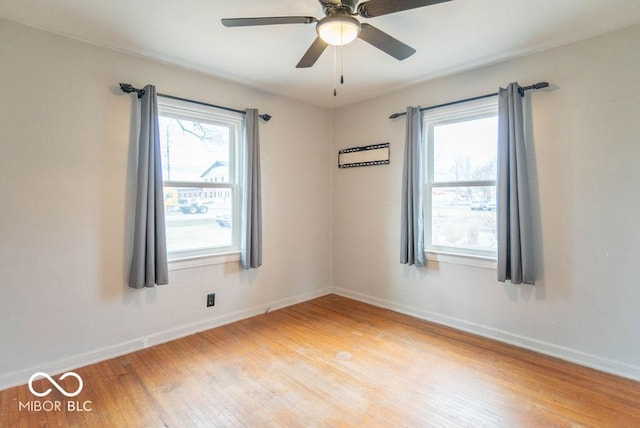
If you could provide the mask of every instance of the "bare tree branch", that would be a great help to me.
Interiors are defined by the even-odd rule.
[[[191,134],[202,141],[206,139],[207,134],[200,123],[196,123],[194,124],[194,128],[198,128],[195,130],[201,131],[202,135],[199,135],[195,132],[191,130],[186,128],[183,124],[181,120],[177,119],[175,119],[181,128],[183,132],[186,132]]]

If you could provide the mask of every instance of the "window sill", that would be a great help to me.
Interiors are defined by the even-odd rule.
[[[496,270],[497,266],[496,258],[483,256],[436,251],[425,251],[426,259],[430,261],[435,261],[441,263],[448,263],[464,265]]]
[[[195,256],[169,260],[169,271],[173,271],[205,266],[222,264],[240,261],[240,254],[239,250],[234,252],[222,253],[210,255]]]

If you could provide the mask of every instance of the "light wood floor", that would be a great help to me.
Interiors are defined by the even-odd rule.
[[[84,380],[84,389],[79,396],[68,400],[56,390],[43,400],[90,401],[91,412],[51,411],[47,412],[19,411],[19,403],[35,399],[25,385],[0,392],[0,427],[76,426],[81,427],[238,427],[326,427],[330,426],[437,427],[640,427],[640,383],[620,378],[332,295],[75,370]],[[43,380],[35,382],[35,390],[43,391],[52,385]]]

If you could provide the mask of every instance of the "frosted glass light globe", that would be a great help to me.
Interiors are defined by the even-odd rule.
[[[316,27],[317,33],[322,40],[331,45],[345,45],[356,39],[361,29],[359,21],[351,16],[343,15],[334,15],[323,18],[319,21]]]

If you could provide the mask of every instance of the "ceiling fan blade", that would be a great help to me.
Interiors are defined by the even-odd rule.
[[[259,26],[262,25],[291,24],[307,24],[317,22],[316,17],[302,16],[289,16],[285,17],[269,17],[247,18],[227,18],[221,19],[222,24],[227,27]]]
[[[358,14],[363,17],[367,18],[380,16],[412,9],[417,8],[434,5],[440,3],[451,1],[452,0],[406,0],[402,1],[394,0],[371,0],[361,3],[358,7]]]
[[[386,33],[366,23],[361,23],[361,31],[358,36],[359,38],[399,60],[403,60],[414,54],[416,50],[394,38]]]
[[[307,68],[313,66],[317,60],[325,50],[328,44],[318,37],[317,37],[310,47],[296,66],[296,68]]]

